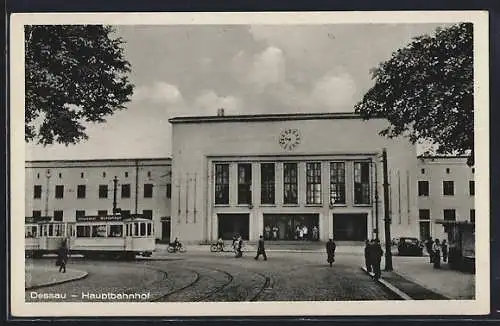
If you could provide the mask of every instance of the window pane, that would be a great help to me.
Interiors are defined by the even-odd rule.
[[[298,204],[297,189],[297,163],[284,163],[284,204]]]
[[[123,230],[123,226],[121,225],[110,225],[109,232],[108,236],[111,237],[122,237]]]
[[[370,199],[370,162],[354,162],[354,204],[361,204],[365,205],[370,204],[371,200]]]
[[[251,187],[252,177],[251,168],[251,164],[244,163],[246,164],[238,164],[238,204],[251,204]]]
[[[229,164],[216,164],[215,167],[215,204],[229,204]]]
[[[345,204],[345,164],[342,162],[332,162],[330,165],[330,204]]]

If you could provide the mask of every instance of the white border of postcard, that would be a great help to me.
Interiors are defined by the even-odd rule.
[[[11,156],[10,161],[11,199],[11,290],[12,315],[16,317],[33,316],[189,316],[251,316],[266,315],[271,316],[344,315],[469,315],[488,314],[490,310],[489,213],[489,50],[488,12],[484,11],[415,11],[395,12],[328,12],[194,13],[41,13],[11,15],[10,46],[10,78]],[[479,217],[476,227],[476,287],[475,300],[417,301],[295,302],[189,303],[25,303],[24,276],[24,245],[25,173],[24,169],[25,153],[24,130],[24,41],[23,26],[31,24],[97,24],[120,25],[214,24],[333,24],[337,24],[365,23],[447,23],[470,22],[474,24],[475,133],[476,165],[476,185],[475,208]]]

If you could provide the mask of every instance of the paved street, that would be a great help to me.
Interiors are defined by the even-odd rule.
[[[144,301],[177,302],[200,301],[305,301],[370,300],[395,300],[399,299],[379,283],[375,282],[360,269],[363,257],[359,255],[338,254],[333,269],[327,265],[325,255],[320,253],[271,252],[267,261],[255,261],[253,257],[254,253],[246,253],[243,258],[235,259],[231,253],[188,252],[183,254],[167,254],[131,262],[103,261],[89,261],[73,258],[69,263],[68,268],[87,271],[89,276],[78,281],[37,289],[34,295],[32,290],[26,290],[25,295],[26,301]],[[134,293],[143,294],[142,298],[114,300],[90,298],[87,294],[99,294],[101,293]],[[53,258],[26,262],[35,266],[49,266],[54,264]],[[40,296],[59,293],[59,298],[49,299],[34,298],[35,294]],[[54,273],[58,273],[54,265]]]

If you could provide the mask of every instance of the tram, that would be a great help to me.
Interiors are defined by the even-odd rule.
[[[56,222],[44,220],[35,221],[27,219],[25,226],[25,252],[27,256],[40,257],[46,254],[54,254],[65,240],[71,254],[79,254],[89,258],[103,257],[129,260],[134,258],[138,255],[149,257],[155,249],[155,241],[153,225],[152,221],[139,215],[134,215],[124,218],[119,215],[110,215],[106,216],[91,216],[79,217],[76,222]]]

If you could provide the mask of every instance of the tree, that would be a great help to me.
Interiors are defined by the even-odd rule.
[[[471,23],[462,23],[445,28],[438,28],[432,36],[425,35],[414,38],[408,46],[393,53],[389,60],[381,64],[371,72],[375,84],[355,107],[355,111],[365,119],[376,118],[386,118],[390,125],[379,133],[390,138],[406,135],[413,144],[419,141],[429,142],[434,145],[438,154],[469,154],[468,165],[474,165],[474,157],[473,44],[473,27]]]
[[[127,75],[130,71],[130,63],[123,58],[122,38],[112,36],[113,27],[100,25],[34,25],[25,27],[25,142],[35,141],[43,146],[54,143],[73,144],[88,138],[85,129],[84,122],[106,122],[105,118],[111,115],[117,110],[125,109],[124,103],[128,102],[134,86],[129,83]]]

